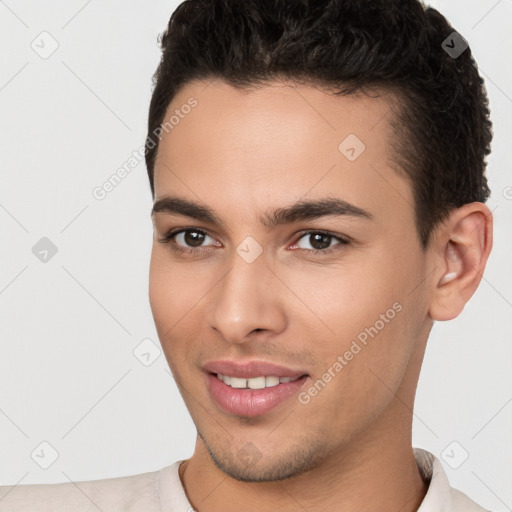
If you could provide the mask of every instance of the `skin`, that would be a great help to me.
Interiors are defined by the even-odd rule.
[[[169,114],[193,96],[199,104],[161,139],[155,167],[155,202],[169,194],[199,202],[213,210],[225,227],[163,212],[153,214],[154,238],[150,270],[150,304],[165,356],[199,434],[193,456],[180,466],[180,476],[190,502],[198,512],[331,510],[362,511],[416,511],[429,487],[421,478],[411,448],[412,408],[424,350],[433,321],[455,319],[478,286],[492,245],[492,215],[483,203],[472,203],[456,210],[434,233],[429,248],[423,251],[415,225],[412,190],[408,180],[394,169],[389,118],[391,97],[333,96],[314,87],[274,81],[256,90],[238,90],[220,81],[188,83],[169,104]],[[352,341],[398,301],[403,309],[306,405],[293,397],[266,414],[250,419],[226,413],[209,397],[201,367],[205,362],[220,359],[269,361],[309,373],[307,390],[351,347]],[[349,216],[332,216],[267,228],[258,221],[263,212],[302,200],[337,197],[371,213],[372,219]],[[160,241],[170,229],[201,229],[209,235],[196,244],[180,235],[173,239],[176,245],[198,251],[198,247],[208,247],[204,253],[179,254]],[[365,143],[367,149],[352,163],[337,148],[350,133]],[[249,235],[257,241],[264,252],[249,265],[235,250]],[[325,255],[311,253],[323,247],[304,231],[326,230],[351,242],[342,246],[336,237],[321,240],[325,246],[338,248]],[[250,451],[251,464],[240,454]],[[456,272],[448,283],[442,276]]]

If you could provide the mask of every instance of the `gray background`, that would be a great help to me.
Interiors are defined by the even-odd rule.
[[[155,470],[192,454],[196,433],[159,348],[148,300],[148,269],[152,237],[150,191],[143,160],[102,201],[95,198],[92,190],[101,185],[140,148],[144,140],[152,74],[160,57],[157,41],[178,1],[35,1],[0,0],[0,129],[1,133],[0,242],[0,484],[63,482],[113,477]],[[512,284],[509,263],[512,250],[512,177],[510,173],[512,121],[511,33],[512,0],[440,0],[433,3],[469,41],[489,90],[495,137],[488,170],[493,194],[488,204],[495,216],[495,245],[480,288],[458,319],[434,325],[419,385],[414,425],[414,445],[430,450],[442,459],[451,482],[488,508],[498,511],[511,510],[512,418],[511,336]],[[31,249],[45,236],[58,248],[54,256],[43,243],[38,258]]]

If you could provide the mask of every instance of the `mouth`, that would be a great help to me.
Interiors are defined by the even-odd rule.
[[[263,415],[287,402],[303,388],[310,377],[307,373],[269,363],[252,361],[244,364],[237,364],[230,361],[222,361],[206,364],[203,368],[205,375],[207,388],[213,402],[224,412],[236,416],[249,418]]]

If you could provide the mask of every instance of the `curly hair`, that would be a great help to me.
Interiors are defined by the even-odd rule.
[[[397,170],[410,180],[415,202],[416,225],[423,248],[427,247],[433,230],[453,209],[474,201],[486,202],[490,194],[485,173],[492,137],[492,126],[489,116],[487,92],[469,47],[459,55],[450,54],[443,45],[447,39],[454,46],[454,29],[436,9],[426,7],[418,0],[186,0],[176,8],[161,38],[162,58],[153,77],[153,91],[149,109],[145,159],[152,193],[154,198],[154,168],[158,147],[152,136],[163,122],[169,104],[180,89],[190,81],[217,78],[237,88],[257,87],[273,80],[285,79],[327,89],[335,94],[368,93],[373,90],[391,93],[397,106],[389,122],[393,128],[393,159]],[[457,41],[466,41],[456,33]]]

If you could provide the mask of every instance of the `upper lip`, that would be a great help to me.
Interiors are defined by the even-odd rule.
[[[239,378],[244,378],[248,379],[263,376],[292,377],[290,378],[300,377],[307,374],[306,372],[267,362],[254,360],[243,362],[238,362],[227,360],[210,361],[203,365],[203,370],[212,373],[226,375]]]

